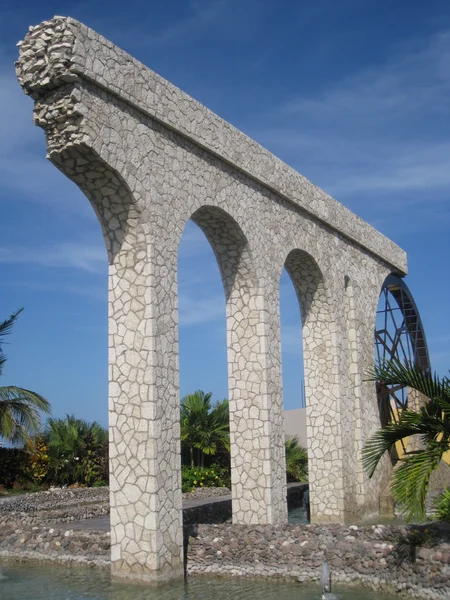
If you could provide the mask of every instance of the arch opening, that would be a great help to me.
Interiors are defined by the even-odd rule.
[[[274,475],[265,463],[269,463],[272,452],[270,437],[274,424],[268,426],[269,404],[266,380],[266,364],[261,354],[264,347],[260,332],[261,310],[257,281],[247,238],[236,221],[225,211],[216,207],[206,205],[195,211],[191,217],[192,222],[201,229],[212,250],[210,257],[214,254],[222,282],[226,308],[226,322],[229,418],[231,478],[234,522],[247,523],[270,522],[274,519],[270,496],[272,484],[268,483],[265,490],[262,480],[274,479]]]
[[[280,279],[280,313],[282,380],[284,416],[284,430],[287,439],[297,438],[299,444],[306,449],[307,445],[306,420],[306,405],[304,375],[303,352],[302,319],[298,297],[291,278],[284,267]],[[289,464],[290,458],[288,452],[286,456],[287,470],[287,482],[296,481],[301,474],[295,475],[295,468]],[[302,479],[305,480],[306,472]]]
[[[323,460],[328,448],[332,456],[329,436],[332,424],[324,413],[332,382],[330,378],[332,368],[328,373],[324,366],[327,362],[326,355],[331,345],[330,337],[327,299],[323,275],[318,265],[311,255],[302,250],[295,249],[288,254],[284,266],[286,275],[282,274],[282,279],[291,281],[299,308],[301,328],[298,335],[302,341],[302,353],[298,355],[297,363],[301,369],[301,359],[303,364],[305,408],[300,410],[305,422],[304,430],[306,437],[305,441],[308,454],[308,476],[309,480],[311,519],[315,520],[317,515],[329,511],[331,516],[333,509],[330,505],[325,508],[320,498],[322,488],[321,473],[323,469]]]
[[[207,406],[210,407],[209,414],[213,413],[215,405],[228,398],[227,360],[226,347],[226,302],[218,263],[212,248],[201,227],[197,226],[192,219],[186,224],[178,249],[178,301],[179,323],[179,351],[181,422],[181,461],[184,468],[183,491],[187,491],[191,482],[194,487],[202,483],[201,479],[190,480],[186,469],[217,466],[220,480],[224,480],[225,472],[229,479],[230,465],[229,455],[223,443],[226,432],[220,431],[216,435],[212,429],[213,419],[208,419]],[[193,447],[194,442],[202,443],[195,439],[194,423],[196,419],[206,429],[210,427],[211,431],[205,431],[204,447]],[[207,484],[216,483],[207,478]],[[212,394],[209,402],[205,396]],[[203,403],[199,403],[199,398],[203,399]]]

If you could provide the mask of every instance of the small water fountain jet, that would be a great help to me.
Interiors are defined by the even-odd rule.
[[[329,570],[328,564],[325,560],[322,565],[321,581],[321,585],[322,591],[321,600],[338,600],[337,596],[331,592],[331,573]]]

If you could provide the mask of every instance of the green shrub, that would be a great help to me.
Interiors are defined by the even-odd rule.
[[[27,475],[30,464],[28,452],[24,449],[12,448],[0,448],[0,485],[3,485],[6,489],[11,489],[15,483],[24,484],[28,479]]]
[[[182,492],[188,492],[192,491],[197,488],[208,487],[230,487],[230,476],[227,470],[217,465],[212,465],[208,468],[202,467],[198,467],[182,466]]]
[[[45,436],[48,445],[49,469],[46,480],[53,485],[71,485],[76,484],[84,486],[92,486],[98,481],[108,480],[108,431],[95,422],[91,423],[77,418],[71,414],[62,419],[49,419],[46,427]]]
[[[434,500],[434,505],[437,519],[441,522],[450,523],[450,488],[448,488]]]

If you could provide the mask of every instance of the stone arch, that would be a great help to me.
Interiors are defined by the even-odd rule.
[[[315,259],[306,250],[294,249],[289,252],[284,265],[293,283],[301,310],[302,322],[307,431],[311,516],[312,522],[329,522],[342,520],[344,505],[344,484],[341,417],[340,412],[340,383],[338,375],[338,356],[336,338],[336,324],[335,309],[328,290],[324,274]]]
[[[247,237],[235,219],[222,208],[210,205],[204,205],[191,214],[191,220],[198,225],[205,235],[212,248],[219,266],[227,303],[240,287],[243,294],[255,294],[257,289],[257,281]]]
[[[162,295],[167,297],[167,289],[155,290],[155,278],[150,264],[155,254],[150,232],[150,221],[122,175],[91,147],[82,143],[71,143],[55,151],[51,132],[47,131],[50,160],[83,191],[93,207],[101,227],[107,251],[109,267],[108,324],[110,475],[110,489],[111,551],[113,572],[140,574],[144,565],[150,569],[150,580],[157,573],[182,573],[182,537],[180,476],[177,460],[179,453],[179,434],[174,415],[178,408],[175,401],[169,403],[157,415],[157,400],[152,393],[156,380],[164,390],[172,392],[170,378],[166,377],[167,359],[166,346],[172,347],[177,343],[174,334],[169,328],[161,337],[154,333],[160,326],[158,313],[154,306]],[[130,561],[126,548],[135,544],[138,538],[140,542],[139,550]],[[159,555],[154,551],[157,546],[162,549]]]
[[[217,260],[224,288],[226,303],[228,375],[230,419],[231,472],[232,478],[233,520],[238,523],[280,523],[286,521],[285,483],[280,459],[273,460],[273,455],[279,455],[280,449],[278,418],[270,424],[271,399],[269,395],[266,368],[266,346],[264,338],[263,298],[248,239],[236,220],[225,209],[203,204],[190,217],[202,230],[209,242]]]
[[[70,145],[59,152],[52,152],[50,156],[51,162],[80,188],[92,206],[100,224],[107,252],[109,265],[114,264],[118,255],[127,236],[137,225],[139,212],[130,189],[121,175],[90,147],[75,144]]]

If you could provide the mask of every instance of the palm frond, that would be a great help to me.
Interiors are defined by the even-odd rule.
[[[16,320],[19,315],[23,310],[23,308],[21,308],[14,313],[7,319],[4,321],[0,323],[0,339],[5,336],[11,333],[11,330]]]
[[[6,356],[3,351],[1,346],[2,342],[2,338],[9,334],[19,314],[22,312],[23,308],[21,308],[10,316],[8,319],[0,323],[0,376],[3,370],[3,366],[6,361]]]
[[[369,477],[372,477],[377,466],[384,454],[388,452],[394,447],[396,443],[410,436],[422,433],[420,414],[410,411],[402,412],[398,422],[393,422],[389,424],[383,429],[376,431],[366,443],[362,454],[363,466],[367,472]]]
[[[420,451],[408,452],[399,460],[394,472],[392,482],[392,494],[408,520],[424,516],[426,495],[431,474],[437,467],[444,453],[450,449],[450,388],[448,376],[441,379],[436,375],[409,364],[393,360],[376,366],[370,370],[368,380],[374,380],[390,386],[405,386],[416,390],[429,400],[418,411],[404,410],[399,412],[398,419],[375,433],[366,443],[363,450],[363,466],[371,478],[383,455],[391,450],[397,442],[412,436],[419,436],[423,447]]]
[[[29,443],[31,436],[39,432],[41,428],[41,423],[40,412],[50,413],[50,406],[47,400],[41,396],[29,390],[12,386],[5,387],[0,387],[0,430],[4,438],[14,443],[23,442]]]
[[[401,460],[393,475],[392,488],[393,495],[403,513],[408,521],[414,518],[424,518],[425,514],[425,503],[430,477],[432,473],[438,466],[442,457],[443,451],[441,446],[436,445],[434,448],[429,448],[412,453]]]
[[[445,383],[445,379],[440,379],[436,373],[432,374],[431,372],[417,368],[409,363],[404,364],[396,360],[391,360],[375,366],[368,370],[368,374],[367,381],[377,381],[385,383],[387,385],[400,385],[410,387],[416,390],[430,399],[437,398],[445,398],[450,402],[450,389]]]
[[[301,445],[297,436],[286,436],[285,443],[286,473],[290,479],[300,481],[308,481],[308,457],[306,449]]]

